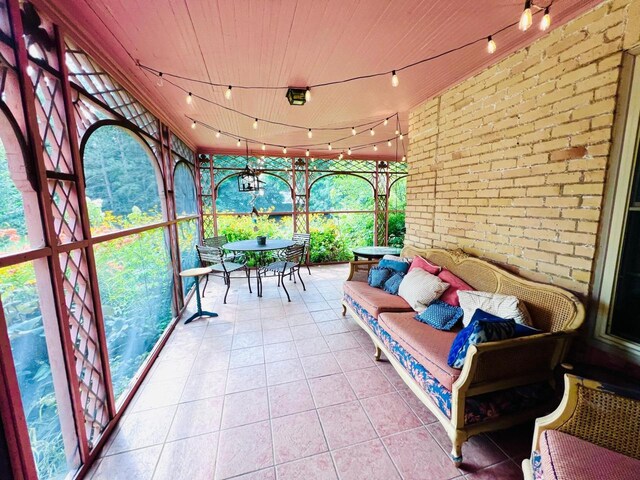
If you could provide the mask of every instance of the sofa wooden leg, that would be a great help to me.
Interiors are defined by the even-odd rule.
[[[450,457],[456,467],[460,467],[463,461],[462,452],[462,445],[463,441],[456,439],[452,441],[452,448],[451,452]]]
[[[376,361],[380,361],[382,351],[378,345],[375,345],[375,359]]]
[[[346,316],[347,310],[346,305],[344,304],[342,304],[342,316]]]

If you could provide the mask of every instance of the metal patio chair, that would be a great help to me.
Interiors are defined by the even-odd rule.
[[[199,258],[202,265],[211,268],[211,272],[207,274],[204,287],[202,293],[202,297],[204,297],[210,275],[221,277],[226,285],[226,289],[223,303],[226,303],[227,297],[230,287],[231,273],[242,270],[245,272],[250,293],[252,293],[250,281],[250,270],[246,263],[231,262],[226,260],[222,248],[218,247],[200,245],[196,245]]]
[[[311,274],[309,263],[310,247],[310,241],[311,235],[307,233],[294,233],[292,237],[292,241],[293,241],[297,244],[303,244],[305,247],[305,254],[304,263],[307,269],[309,274]]]
[[[228,243],[227,235],[220,235],[216,236],[210,237],[203,239],[203,245],[207,247],[211,247],[222,248],[224,244]],[[225,261],[237,263],[246,263],[246,258],[243,253],[228,252],[224,252],[224,257]]]
[[[290,296],[285,284],[285,277],[288,276],[296,283],[295,275],[297,274],[298,278],[301,282],[304,290],[306,291],[306,287],[300,275],[300,267],[304,261],[306,248],[304,244],[294,244],[283,251],[282,259],[271,263],[261,268],[258,273],[258,281],[259,295],[261,295],[262,289],[262,277],[266,277],[270,273],[278,278],[278,286],[282,285],[287,296],[289,302],[291,302]]]

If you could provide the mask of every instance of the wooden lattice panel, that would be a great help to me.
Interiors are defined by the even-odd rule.
[[[109,419],[108,411],[106,406],[107,396],[103,378],[98,335],[91,296],[90,285],[85,252],[81,249],[68,252],[60,255],[60,259],[71,340],[73,345],[76,371],[87,436],[90,448],[94,447],[95,442],[108,423]]]
[[[54,218],[55,233],[59,244],[64,244],[81,240],[82,234],[77,193],[74,183],[61,180],[49,179],[48,181],[49,189],[52,200],[51,206]]]
[[[171,136],[171,146],[173,151],[184,160],[189,161],[187,162],[193,163],[194,154],[192,150],[180,139],[176,135],[172,133]]]

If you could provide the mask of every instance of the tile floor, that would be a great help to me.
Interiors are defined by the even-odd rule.
[[[117,480],[172,479],[315,480],[340,480],[511,479],[521,479],[520,460],[528,455],[532,432],[531,425],[473,438],[462,447],[465,462],[459,470],[448,460],[449,438],[430,412],[413,396],[388,362],[374,362],[372,342],[351,318],[341,316],[341,285],[347,274],[347,265],[312,268],[312,275],[302,272],[307,291],[291,283],[291,304],[273,279],[265,280],[263,298],[249,294],[244,281],[233,281],[227,305],[221,304],[221,283],[207,288],[203,306],[220,314],[219,318],[196,320],[187,326],[180,322],[87,478]]]

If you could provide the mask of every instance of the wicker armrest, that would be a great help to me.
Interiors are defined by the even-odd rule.
[[[554,368],[561,362],[575,333],[571,331],[561,331],[480,344],[472,346],[468,350],[463,369],[459,378],[453,386],[454,390],[469,396],[552,379]]]
[[[376,260],[364,260],[362,261],[351,261],[349,275],[346,281],[367,281],[368,273],[371,268],[380,262]]]
[[[566,433],[633,458],[640,459],[640,396],[639,392],[627,390],[569,374],[564,374],[565,388],[561,403],[554,412],[536,420],[533,441],[533,450],[537,450],[542,432],[552,429]]]

